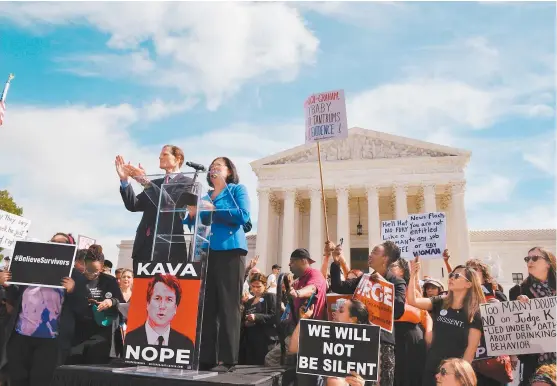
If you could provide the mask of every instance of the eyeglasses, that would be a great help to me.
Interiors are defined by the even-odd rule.
[[[96,276],[100,275],[101,271],[93,271],[88,268],[86,268],[85,271],[85,273],[95,276]]]
[[[528,256],[524,257],[524,260],[527,264],[531,259],[533,262],[537,262],[539,259],[548,260],[546,257],[542,256],[535,255],[537,256]]]
[[[460,278],[464,278],[466,281],[470,281],[465,275],[458,273],[452,273],[452,271],[449,275],[449,279],[453,279],[454,278],[456,280]]]
[[[439,371],[439,374],[442,376],[451,375],[451,373],[450,373],[445,369],[447,368],[441,367]]]

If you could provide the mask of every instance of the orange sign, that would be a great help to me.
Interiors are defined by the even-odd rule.
[[[344,299],[349,300],[352,298],[352,295],[342,295],[334,293],[330,293],[326,295],[327,310],[328,318],[329,321],[333,321],[333,314],[336,310],[338,305],[337,301],[340,299]]]
[[[355,291],[353,298],[362,302],[366,305],[369,313],[370,323],[376,325],[389,332],[392,332],[394,319],[394,285],[384,280],[373,280],[369,274],[364,274]]]

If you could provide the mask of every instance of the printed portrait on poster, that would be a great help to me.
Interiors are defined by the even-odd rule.
[[[199,296],[201,285],[201,265],[197,263],[153,263],[148,262],[138,264],[128,315],[127,332],[125,336],[125,361],[132,364],[185,369],[193,369],[196,339]]]

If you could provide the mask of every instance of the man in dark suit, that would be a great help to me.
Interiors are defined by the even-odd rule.
[[[125,345],[136,346],[166,346],[173,349],[189,349],[193,356],[194,343],[189,338],[171,328],[171,323],[175,316],[181,300],[182,290],[179,282],[175,276],[156,274],[148,285],[147,292],[147,319],[145,324],[126,334],[125,341]]]
[[[179,262],[187,260],[187,250],[183,235],[184,234],[182,220],[180,213],[172,211],[164,211],[159,213],[158,204],[162,185],[165,184],[165,189],[175,201],[182,193],[191,189],[193,184],[192,179],[180,173],[180,168],[184,161],[184,153],[178,146],[167,145],[162,148],[159,158],[161,169],[165,170],[167,176],[150,181],[140,178],[146,174],[141,165],[137,167],[125,163],[122,156],[117,156],[115,163],[117,173],[120,179],[120,192],[126,209],[132,212],[144,212],[137,229],[132,252],[132,256],[135,272],[139,261],[168,261]],[[144,182],[144,191],[136,196],[134,191],[129,181],[129,177],[133,177],[138,180]],[[153,251],[155,231],[159,235],[172,235],[157,240]],[[161,204],[168,204],[171,200],[165,199],[169,196],[165,194]],[[159,215],[158,227],[155,229]]]

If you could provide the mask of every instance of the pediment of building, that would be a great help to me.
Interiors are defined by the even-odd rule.
[[[358,128],[349,129],[349,134],[346,139],[329,141],[320,143],[322,161],[372,160],[379,159],[411,158],[422,157],[436,157],[467,156],[471,154],[464,150],[453,148],[403,137],[396,136],[371,130],[366,130]],[[298,164],[317,162],[317,147],[313,144],[300,146],[265,158],[251,163],[261,165],[275,165]]]

